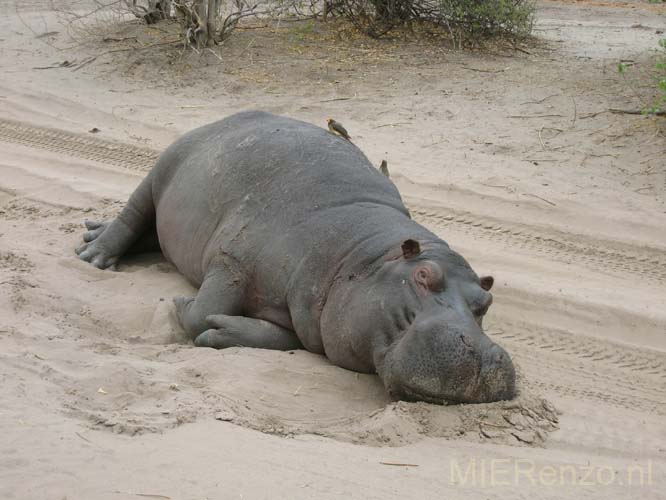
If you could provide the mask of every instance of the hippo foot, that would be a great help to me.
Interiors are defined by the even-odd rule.
[[[86,243],[75,250],[80,259],[87,262],[100,269],[108,269],[113,271],[117,271],[117,264],[119,256],[110,254],[103,246],[99,244],[98,239],[103,233],[110,223],[105,222],[85,221],[85,225],[88,230],[82,237]]]
[[[117,271],[117,265],[119,256],[108,255],[103,248],[99,248],[99,245],[87,244],[78,248],[76,252],[81,260],[88,262],[98,269],[106,270]]]
[[[83,238],[84,242],[88,243],[93,241],[99,237],[109,225],[109,222],[92,221],[86,220],[84,223],[88,232],[84,233]]]
[[[277,350],[286,350],[301,349],[302,345],[293,331],[283,328],[268,321],[238,316],[212,315],[206,318],[209,324],[216,327],[205,331],[195,338],[194,343],[196,347],[209,347],[217,349],[222,349],[230,347],[248,347]]]
[[[232,347],[244,346],[240,340],[235,338],[234,335],[220,329],[209,329],[197,336],[194,341],[194,345],[197,347],[208,347],[216,349],[222,349]]]
[[[218,315],[211,315],[206,318],[209,325],[216,327],[207,330],[196,337],[194,341],[195,346],[200,347],[209,347],[217,349],[222,349],[232,347],[249,346],[248,338],[243,337],[250,337],[249,332],[244,332],[244,325],[247,329],[247,321],[242,321],[248,319],[236,316]],[[261,320],[251,320],[257,323]]]

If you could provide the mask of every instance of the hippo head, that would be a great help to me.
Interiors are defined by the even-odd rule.
[[[515,369],[507,352],[485,335],[482,329],[482,320],[492,302],[491,288],[494,280],[490,276],[479,278],[464,259],[441,241],[423,243],[410,239],[382,258],[368,275],[354,279],[356,286],[347,286],[338,298],[344,301],[345,318],[352,318],[353,324],[347,319],[342,320],[343,334],[358,359],[372,358],[372,366],[366,367],[377,371],[389,393],[396,399],[429,401],[435,403],[479,403],[510,399],[515,396]]]

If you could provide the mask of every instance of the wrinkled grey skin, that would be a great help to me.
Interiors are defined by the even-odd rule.
[[[102,269],[114,268],[119,258],[128,253],[161,248],[163,254],[200,290],[195,298],[175,298],[179,319],[197,346],[220,348],[239,346],[287,350],[301,348],[326,355],[336,365],[359,372],[378,373],[393,398],[437,402],[486,402],[513,398],[515,390],[515,374],[510,356],[482,332],[481,321],[492,301],[490,277],[479,279],[466,261],[435,235],[412,220],[392,182],[374,168],[355,145],[313,125],[260,112],[244,112],[192,131],[175,142],[162,155],[117,218],[110,223],[87,223],[86,245],[76,250],[80,258]]]

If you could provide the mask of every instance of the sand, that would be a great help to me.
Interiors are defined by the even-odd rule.
[[[194,64],[156,50],[103,52],[131,47],[132,40],[104,42],[76,32],[77,47],[48,1],[0,2],[0,469],[0,499],[426,498],[663,498],[666,462],[666,143],[663,120],[607,112],[612,109],[637,109],[649,95],[650,52],[666,25],[664,6],[638,2],[540,2],[534,43],[527,52],[455,52],[426,43],[347,42],[326,27],[239,31],[220,51],[223,61],[208,53]],[[196,292],[159,253],[126,260],[117,273],[99,271],[75,258],[85,219],[108,219],[116,214],[162,148],[188,129],[248,108],[277,112],[324,126],[328,115],[340,120],[375,164],[384,159],[414,218],[444,238],[481,273],[495,275],[494,304],[484,324],[489,335],[511,353],[519,369],[520,396],[513,402],[448,407],[389,401],[377,377],[345,371],[310,353],[235,349],[219,351],[192,348],[175,320],[171,297]],[[615,70],[619,60],[632,61],[631,74],[624,80]],[[137,33],[136,24],[112,29],[119,39]]]

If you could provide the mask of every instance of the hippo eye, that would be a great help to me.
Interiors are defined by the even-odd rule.
[[[480,317],[485,315],[487,313],[490,304],[487,305],[482,307],[480,307],[476,308],[473,312],[474,316]]]
[[[473,312],[474,316],[479,317],[484,316],[487,312],[493,301],[491,293],[486,293],[483,301],[479,303],[474,307]]]

